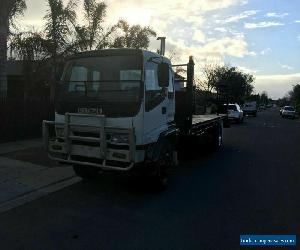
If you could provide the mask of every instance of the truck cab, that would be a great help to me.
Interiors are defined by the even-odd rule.
[[[105,170],[129,171],[138,163],[144,162],[146,158],[153,160],[160,157],[159,152],[151,147],[165,137],[171,137],[177,133],[174,122],[175,108],[174,74],[169,59],[152,52],[134,49],[110,49],[81,53],[71,57],[67,61],[60,81],[57,87],[55,110],[55,122],[44,121],[44,134],[45,144],[49,157],[60,162],[75,165],[78,173],[84,173],[94,168]],[[169,145],[167,154],[171,156],[173,148]]]

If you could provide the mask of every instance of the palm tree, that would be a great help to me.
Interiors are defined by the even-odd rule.
[[[23,32],[15,34],[11,37],[10,42],[10,48],[14,53],[15,58],[20,60],[27,61],[42,61],[49,57],[49,54],[47,49],[49,46],[48,41],[44,39],[41,33],[34,31],[29,31],[27,32]]]
[[[0,3],[0,98],[5,98],[7,94],[7,48],[8,38],[10,31],[10,27],[13,23],[14,19],[19,15],[23,13],[26,8],[26,4],[25,0],[1,0]]]
[[[118,48],[130,48],[143,49],[147,49],[149,46],[150,41],[150,37],[155,37],[156,35],[155,31],[149,27],[141,27],[140,25],[136,25],[130,26],[126,21],[122,20],[120,20],[116,26],[121,32],[122,34],[118,35],[115,39],[111,46],[111,47]]]
[[[107,6],[104,2],[96,2],[96,0],[84,0],[84,16],[86,24],[82,26],[77,26],[75,27],[77,39],[76,43],[78,48],[80,51],[91,50],[95,48],[101,39],[103,31],[102,23],[106,14],[106,10]]]
[[[57,70],[59,58],[65,51],[68,47],[70,43],[68,40],[68,38],[71,33],[70,26],[75,24],[76,16],[75,8],[77,5],[77,0],[70,0],[65,7],[62,0],[47,0],[49,8],[44,19],[46,20],[45,31],[46,35],[46,39],[48,39],[50,45],[48,48],[52,63],[52,76],[51,83],[50,100],[54,101],[55,85],[57,74]]]

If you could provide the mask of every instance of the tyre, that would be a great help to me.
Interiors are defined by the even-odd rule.
[[[161,191],[165,189],[168,186],[169,182],[169,177],[171,168],[173,165],[173,153],[172,148],[170,143],[166,140],[161,148],[161,151],[158,159],[154,164],[155,169],[154,180],[154,185],[156,190]]]
[[[212,149],[215,151],[219,150],[222,147],[223,143],[223,134],[222,127],[219,123],[218,126],[215,127],[214,131],[213,140]]]
[[[96,178],[99,174],[100,169],[99,169],[95,167],[86,166],[78,165],[74,165],[73,168],[74,171],[77,176],[80,177],[85,180],[90,180]]]
[[[238,118],[237,121],[238,125],[239,124],[243,123],[243,119],[245,118]]]

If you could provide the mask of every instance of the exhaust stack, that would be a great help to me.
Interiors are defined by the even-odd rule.
[[[162,56],[166,55],[165,54],[165,45],[166,37],[159,37],[156,39],[161,41],[161,44],[159,54]]]

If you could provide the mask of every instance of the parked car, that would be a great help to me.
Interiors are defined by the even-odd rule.
[[[243,109],[243,114],[246,115],[251,115],[255,117],[257,116],[257,104],[254,100],[254,102],[249,102],[244,104]]]
[[[259,109],[262,110],[266,110],[266,105],[263,104],[259,106]]]
[[[291,106],[285,106],[282,111],[282,117],[286,118],[290,118],[295,119],[296,113],[295,109]]]
[[[228,104],[228,107],[227,104],[223,104],[226,106],[227,106],[228,115],[228,119],[234,121],[239,122],[237,123],[242,123],[244,118],[244,115],[242,110],[239,105],[235,103],[236,104]]]

